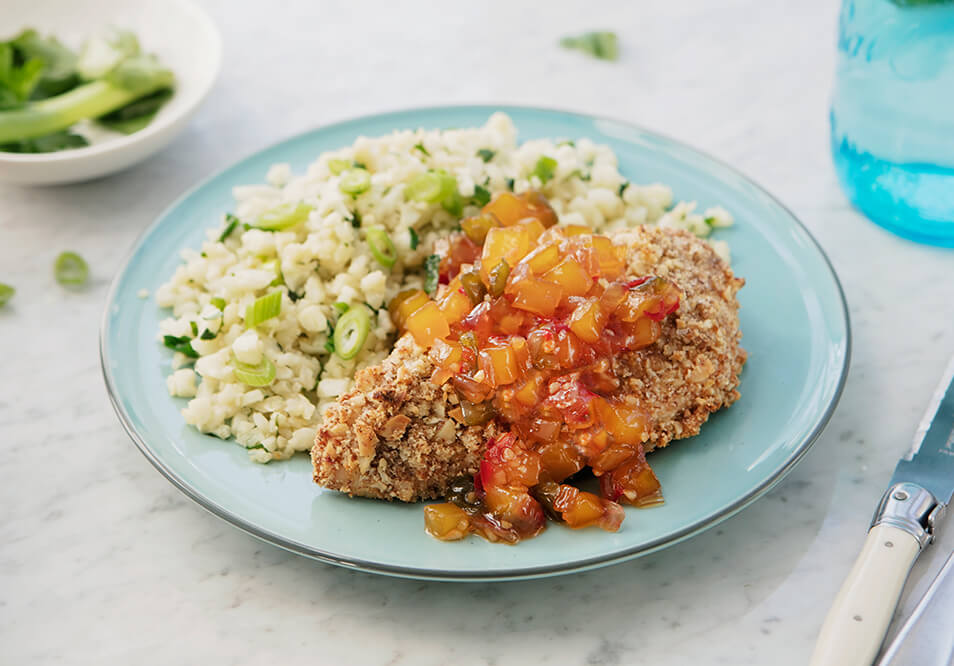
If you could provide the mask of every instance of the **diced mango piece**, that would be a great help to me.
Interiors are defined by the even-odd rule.
[[[403,330],[408,316],[424,305],[430,300],[427,294],[421,290],[406,290],[399,293],[389,304],[389,311],[392,321],[398,328]]]
[[[558,243],[551,243],[536,248],[522,260],[530,269],[535,275],[541,275],[555,266],[561,261],[561,255]]]
[[[603,333],[607,318],[600,308],[597,301],[588,300],[578,305],[572,314],[568,322],[569,327],[580,339],[591,344],[598,342]]]
[[[513,300],[512,304],[514,308],[518,308],[545,317],[549,317],[553,315],[563,296],[563,291],[561,287],[551,282],[538,278],[529,277],[512,285]]]
[[[625,249],[621,246],[614,245],[610,239],[606,237],[593,235],[592,241],[593,254],[597,261],[600,275],[610,281],[617,279],[622,275],[625,269],[624,256]]]
[[[488,379],[493,386],[501,386],[513,383],[519,375],[519,370],[514,352],[510,344],[484,348],[478,354],[479,368],[483,370]]]
[[[405,330],[411,333],[417,343],[427,348],[437,340],[446,338],[451,333],[446,317],[433,301],[429,301],[409,315],[405,322]]]
[[[460,284],[459,280],[455,278],[449,286],[448,291],[440,303],[440,308],[449,322],[454,323],[458,322],[466,316],[472,308],[471,300]]]
[[[500,227],[490,229],[485,240],[481,256],[481,276],[486,284],[490,284],[489,278],[490,272],[503,260],[510,266],[515,266],[530,251],[530,240],[527,228],[520,226]]]
[[[527,230],[531,240],[531,244],[535,244],[545,230],[544,224],[535,218],[526,218],[519,223],[519,225]]]
[[[566,296],[583,296],[592,288],[593,280],[575,259],[568,257],[542,275],[542,279],[551,282],[560,286]]]

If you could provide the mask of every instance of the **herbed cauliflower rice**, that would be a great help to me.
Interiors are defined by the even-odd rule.
[[[161,321],[159,341],[177,339],[193,351],[175,351],[167,384],[170,395],[190,399],[182,412],[185,421],[205,433],[234,440],[248,449],[251,459],[262,463],[310,450],[323,409],[351,387],[355,370],[380,362],[391,350],[396,332],[385,306],[400,290],[423,287],[425,262],[439,236],[458,227],[459,218],[436,203],[408,200],[404,188],[414,178],[433,169],[454,176],[465,216],[478,212],[480,194],[541,189],[563,224],[587,225],[599,233],[642,224],[678,227],[706,237],[713,227],[732,225],[731,215],[719,206],[696,214],[694,202],[673,203],[671,190],[663,184],[632,185],[618,172],[616,156],[610,148],[585,139],[575,141],[531,140],[517,146],[515,128],[509,117],[497,112],[480,128],[402,131],[378,138],[359,137],[352,146],[320,155],[303,176],[293,177],[287,163],[270,167],[265,184],[235,187],[237,225],[227,219],[208,231],[201,250],[185,249],[175,275],[155,292],[159,307],[171,308],[173,316]],[[346,361],[332,351],[334,324],[344,306],[370,308],[372,326],[356,357]],[[278,205],[304,203],[312,208],[303,222],[273,232],[249,226]],[[276,290],[282,292],[280,314],[250,328],[246,325],[246,308],[260,297]],[[397,260],[388,270],[369,248],[364,231],[383,226],[396,249]],[[275,378],[268,386],[252,387],[236,378],[235,362],[256,366],[268,361],[275,365]],[[370,186],[358,195],[345,194],[340,188],[343,164],[362,167],[370,174]],[[728,247],[723,241],[711,241],[719,253],[728,260]],[[538,169],[542,157],[547,161],[553,168]]]

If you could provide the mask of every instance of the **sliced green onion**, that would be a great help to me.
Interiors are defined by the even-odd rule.
[[[341,302],[336,302],[332,304],[333,309],[340,315],[348,311],[350,307],[347,303]]]
[[[72,286],[84,284],[88,277],[88,266],[84,259],[74,252],[67,251],[62,253],[56,258],[54,266],[54,272],[56,280],[62,285],[68,285]]]
[[[398,257],[396,248],[384,228],[376,225],[365,230],[365,235],[366,241],[373,256],[380,264],[386,268],[391,268],[395,263]]]
[[[282,294],[281,290],[276,290],[266,295],[259,298],[251,304],[247,306],[246,313],[246,324],[248,328],[252,328],[271,318],[278,316],[281,311]]]
[[[419,238],[417,233],[415,229],[409,227],[409,237],[410,235],[409,245],[411,250],[416,250],[418,246],[419,242]]]
[[[15,293],[15,288],[10,285],[4,283],[0,283],[0,307],[6,305],[11,299]]]
[[[225,228],[218,238],[218,242],[224,242],[231,234],[239,223],[238,218],[229,212],[226,216],[226,220],[227,224]]]
[[[191,331],[193,336],[198,336],[198,326],[196,322],[195,321],[191,321],[189,322]]]
[[[432,294],[436,291],[439,281],[439,269],[441,258],[436,253],[428,256],[425,262],[425,278],[424,289],[428,294]]]
[[[226,307],[226,302],[224,298],[218,297],[214,297],[210,299],[210,304],[212,305],[221,311],[224,311],[225,305]]]
[[[249,386],[258,387],[270,385],[274,380],[276,375],[276,368],[274,364],[267,356],[263,356],[262,361],[255,365],[247,364],[241,362],[233,356],[232,362],[235,378]]]
[[[191,345],[191,338],[184,336],[179,337],[168,335],[163,335],[163,345],[174,351],[181,353],[190,358],[198,358],[199,354],[195,351]]]
[[[328,167],[333,175],[339,175],[344,171],[352,166],[352,162],[345,159],[333,158],[328,160]]]
[[[405,189],[405,197],[410,200],[428,203],[435,203],[441,200],[444,194],[444,182],[440,174],[434,171],[429,171],[415,176],[407,185]]]
[[[334,352],[344,360],[352,359],[358,354],[366,340],[370,330],[370,314],[366,308],[358,306],[350,309],[339,318],[334,331]]]
[[[269,284],[269,286],[278,286],[284,284],[280,261],[277,258],[264,262],[262,267],[263,269],[272,271],[276,277]]]
[[[557,162],[555,159],[545,156],[541,156],[538,160],[531,174],[537,176],[541,182],[541,184],[544,184],[553,178],[557,166]]]
[[[346,171],[341,175],[339,183],[339,189],[341,192],[355,196],[364,192],[370,188],[371,182],[370,174],[364,168],[354,168]]]
[[[568,36],[561,39],[559,44],[565,48],[576,49],[600,59],[615,61],[618,57],[618,44],[617,35],[610,31],[596,31],[582,34],[578,36]]]
[[[279,205],[267,211],[258,218],[251,226],[260,229],[270,231],[280,231],[294,226],[306,220],[314,207],[302,202],[296,204],[288,202]]]

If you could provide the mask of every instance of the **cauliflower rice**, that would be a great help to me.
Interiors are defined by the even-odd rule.
[[[378,138],[359,137],[352,146],[320,155],[303,176],[293,177],[288,164],[276,164],[267,171],[266,184],[235,187],[235,217],[246,224],[280,204],[304,202],[314,208],[303,223],[282,231],[270,231],[238,225],[220,243],[227,222],[208,230],[201,250],[184,249],[183,262],[155,294],[158,305],[173,311],[160,325],[160,342],[167,336],[186,339],[197,359],[175,351],[167,384],[170,395],[190,399],[182,412],[185,421],[200,431],[242,444],[257,463],[284,458],[311,448],[323,409],[350,388],[355,370],[380,362],[392,349],[395,331],[385,306],[400,290],[423,287],[423,265],[438,237],[457,227],[458,220],[439,205],[405,200],[405,184],[428,169],[442,169],[456,178],[466,217],[480,208],[471,199],[481,187],[492,193],[540,188],[564,224],[586,225],[601,233],[644,223],[676,227],[707,237],[712,227],[732,225],[731,215],[719,206],[696,214],[694,202],[673,203],[672,190],[663,184],[630,185],[619,172],[613,150],[586,139],[571,141],[531,140],[517,146],[515,128],[509,117],[497,112],[480,128],[402,131]],[[357,356],[346,361],[328,350],[340,303],[373,311],[370,333]],[[370,189],[356,196],[343,193],[329,160],[362,164],[371,175]],[[397,262],[388,270],[377,262],[361,232],[371,226],[385,227],[398,253]],[[282,290],[280,314],[250,329],[245,324],[246,306],[275,289]],[[275,380],[265,387],[250,387],[235,378],[233,360],[255,366],[267,358],[275,365]],[[542,155],[557,161],[552,177],[544,183],[533,172]],[[718,252],[728,260],[728,247],[723,241],[712,241]]]

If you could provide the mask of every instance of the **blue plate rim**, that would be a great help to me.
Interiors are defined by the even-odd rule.
[[[850,366],[853,344],[849,310],[843,288],[829,257],[812,233],[788,207],[756,181],[733,166],[689,144],[638,124],[608,116],[567,109],[516,104],[491,104],[481,103],[406,107],[352,117],[304,130],[255,150],[217,170],[186,191],[165,208],[137,237],[126,254],[110,285],[101,323],[99,345],[101,369],[108,396],[123,429],[147,460],[175,487],[205,510],[255,538],[301,556],[353,570],[410,579],[452,582],[480,582],[522,580],[581,572],[622,562],[657,551],[690,538],[730,518],[766,494],[802,460],[828,424],[842,396]],[[511,110],[566,115],[593,121],[614,123],[660,139],[700,155],[749,184],[785,213],[812,244],[827,268],[837,293],[845,328],[845,343],[841,369],[837,384],[828,404],[811,431],[792,451],[787,461],[757,486],[730,504],[678,531],[613,554],[572,561],[562,564],[481,572],[396,566],[355,558],[344,558],[261,528],[206,497],[158,458],[136,428],[119,398],[109,364],[107,341],[111,309],[120,286],[144,240],[183,202],[231,169],[266,152],[297,141],[320,130],[341,129],[353,124],[422,112],[482,111],[489,114]]]

